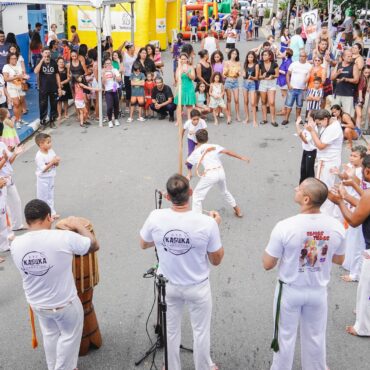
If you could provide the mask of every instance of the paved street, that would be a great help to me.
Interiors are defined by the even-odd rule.
[[[93,222],[101,247],[99,255],[101,281],[94,291],[94,303],[104,342],[103,347],[79,360],[79,370],[95,369],[102,370],[135,369],[134,363],[150,345],[145,330],[145,324],[153,299],[153,281],[142,278],[142,274],[155,263],[154,250],[142,251],[139,247],[139,230],[148,214],[154,207],[154,190],[165,186],[166,179],[177,171],[177,128],[167,121],[155,121],[127,123],[113,129],[92,127],[82,132],[77,123],[72,119],[52,132],[54,151],[63,158],[56,177],[56,209],[62,216],[77,215],[86,217]],[[293,123],[285,127],[268,125],[257,128],[236,123],[228,127],[224,120],[218,128],[208,120],[211,142],[253,158],[249,165],[235,159],[223,158],[229,189],[245,213],[244,219],[236,219],[216,189],[211,190],[203,208],[219,210],[222,216],[221,233],[225,251],[225,258],[221,266],[212,269],[211,281],[213,297],[212,355],[221,370],[263,370],[269,368],[272,357],[270,346],[273,332],[272,305],[277,271],[265,272],[262,267],[261,257],[273,227],[278,220],[295,214],[298,210],[293,201],[294,188],[298,182],[301,153],[301,145],[294,133]],[[28,320],[28,311],[19,274],[14,267],[9,254],[0,254],[8,259],[0,267],[0,370],[46,370],[40,331],[37,327],[40,346],[36,351],[31,348],[31,332]],[[365,369],[369,351],[369,339],[354,338],[345,333],[345,325],[354,323],[354,309],[357,284],[340,281],[341,269],[334,267],[329,292],[329,314],[327,334],[328,364],[331,370]],[[34,159],[37,147],[28,144],[29,148],[15,163],[15,178],[23,203],[35,197],[36,184]],[[187,317],[183,327],[183,346],[191,347],[191,329]],[[193,369],[192,354],[182,352],[183,370]],[[240,45],[243,63],[247,50],[258,43]],[[300,359],[297,349],[294,369],[299,369]],[[149,370],[151,359],[137,368]],[[150,322],[150,334],[155,320],[155,313]],[[168,68],[165,75],[171,76]]]

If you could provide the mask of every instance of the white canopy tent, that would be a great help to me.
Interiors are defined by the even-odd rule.
[[[102,17],[106,16],[110,17],[109,7],[119,4],[122,8],[123,11],[128,13],[126,9],[120,4],[125,3],[130,3],[130,11],[129,15],[131,18],[131,41],[134,42],[134,6],[135,0],[16,0],[13,4],[26,4],[49,5],[71,5],[80,7],[81,6],[90,6],[96,9],[96,24],[94,24],[97,32],[98,69],[98,82],[100,91],[99,92],[99,126],[103,126],[102,99],[102,50],[101,45],[102,27],[103,21]],[[0,0],[0,5],[4,2]]]

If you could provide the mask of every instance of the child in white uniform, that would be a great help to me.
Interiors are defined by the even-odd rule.
[[[0,177],[0,252],[2,252],[9,251],[9,247],[8,232],[6,216],[6,187],[7,181],[4,177]],[[0,263],[4,261],[4,259],[0,258]]]
[[[353,227],[349,225],[346,231],[346,249],[345,260],[343,264],[344,268],[349,271],[349,274],[341,276],[343,280],[349,282],[358,281],[360,276],[363,257],[362,254],[365,249],[365,241],[362,230],[362,226]],[[352,148],[350,158],[350,163],[346,164],[344,172],[340,172],[338,168],[333,168],[331,172],[335,174],[342,180],[346,180],[355,175],[361,183],[363,179],[362,172],[362,160],[366,154],[368,148],[360,145]],[[359,200],[360,197],[353,187],[349,186],[346,187],[347,194]],[[354,205],[348,204],[349,209],[354,209]]]
[[[217,183],[226,201],[234,210],[236,217],[243,217],[240,208],[238,207],[234,198],[228,190],[226,186],[226,181],[225,174],[220,157],[223,154],[248,162],[251,160],[247,157],[242,157],[218,145],[211,144],[207,144],[208,140],[208,132],[204,129],[196,131],[197,146],[193,153],[188,157],[186,162],[196,167],[196,172],[200,178],[200,179],[193,193],[192,210],[201,213],[202,211],[202,202],[205,198],[209,190]],[[200,164],[204,167],[204,173],[200,176],[199,171]],[[191,176],[191,172],[190,170],[189,176]]]
[[[188,156],[190,156],[194,150],[197,144],[196,133],[198,130],[207,128],[207,125],[204,119],[201,118],[201,113],[196,109],[192,109],[190,113],[190,117],[191,119],[186,121],[184,125],[182,133],[182,138],[184,135],[185,131],[187,131],[188,153]],[[189,174],[188,177],[191,176],[191,172],[192,165],[188,163],[187,166],[190,172],[190,176]]]
[[[54,206],[54,185],[56,173],[56,166],[58,166],[60,162],[60,157],[56,156],[55,152],[51,147],[51,136],[43,133],[41,133],[36,136],[35,141],[39,147],[39,151],[37,152],[35,160],[37,168],[36,167],[37,187],[37,199],[43,200],[48,204],[51,209],[52,213],[52,217],[55,219],[59,217],[56,213]]]
[[[11,229],[14,231],[23,229],[24,227],[22,220],[22,211],[21,200],[13,178],[13,171],[12,164],[18,155],[23,152],[23,146],[19,146],[14,148],[13,152],[9,151],[8,147],[2,142],[0,142],[0,176],[7,180],[7,187],[3,189],[6,199],[6,204],[8,208],[8,212],[10,213]],[[1,125],[0,123],[0,134],[1,132]]]

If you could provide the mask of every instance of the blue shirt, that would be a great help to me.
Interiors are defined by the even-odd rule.
[[[190,26],[197,27],[199,23],[199,21],[198,16],[195,15],[191,17],[190,22]]]

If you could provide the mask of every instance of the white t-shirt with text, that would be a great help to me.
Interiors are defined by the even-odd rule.
[[[285,283],[297,286],[315,287],[320,286],[325,287],[329,282],[333,255],[344,255],[345,251],[345,231],[343,226],[339,221],[332,217],[325,214],[298,214],[298,215],[288,218],[277,223],[272,232],[270,238],[266,251],[269,255],[279,259],[279,279]]]
[[[162,274],[166,278],[173,284],[180,285],[188,285],[200,283],[208,278],[210,265],[207,253],[217,252],[222,246],[218,225],[214,219],[208,216],[191,211],[183,212],[177,212],[170,209],[161,209],[152,211],[143,226],[140,232],[141,238],[147,242],[154,242],[157,250],[159,261],[159,266],[158,273]]]
[[[73,255],[84,255],[88,252],[91,242],[89,238],[80,235],[74,232],[62,230],[39,230],[28,232],[16,238],[12,243],[11,251],[14,263],[20,272],[23,280],[23,286],[27,301],[30,305],[39,308],[49,309],[63,307],[73,300],[77,295],[77,293],[72,271],[72,263]]]

